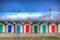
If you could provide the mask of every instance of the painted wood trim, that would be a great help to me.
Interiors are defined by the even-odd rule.
[[[58,24],[58,33],[60,33],[60,24]]]
[[[3,25],[3,30],[4,34],[6,29],[4,23]]]

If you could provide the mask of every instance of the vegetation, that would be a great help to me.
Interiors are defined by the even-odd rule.
[[[0,40],[60,40],[60,37],[11,37],[9,38],[0,38]]]

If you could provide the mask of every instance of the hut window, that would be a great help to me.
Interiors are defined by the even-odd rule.
[[[4,32],[3,31],[3,25],[0,25],[0,33]]]

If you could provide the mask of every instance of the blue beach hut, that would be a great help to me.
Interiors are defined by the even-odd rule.
[[[41,27],[40,32],[43,33],[48,33],[48,24],[45,22],[41,24],[40,27]]]
[[[22,33],[23,32],[23,28],[22,24],[18,23],[17,23],[15,27],[16,29],[15,28],[16,32],[17,33]]]
[[[14,25],[12,23],[8,23],[6,26],[7,28],[6,29],[7,33],[14,33]]]

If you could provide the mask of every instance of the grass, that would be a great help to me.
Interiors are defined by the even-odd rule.
[[[11,37],[9,38],[0,38],[0,40],[60,40],[60,37]]]

